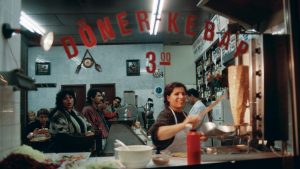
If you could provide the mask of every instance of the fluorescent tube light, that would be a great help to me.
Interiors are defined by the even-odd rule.
[[[157,21],[155,24],[155,26],[153,34],[156,35],[158,30],[159,24]]]
[[[164,0],[153,0],[153,4],[152,9],[150,25],[150,32],[149,30],[150,35],[156,35],[158,30],[159,24],[158,20],[159,22],[161,19],[161,15],[163,7]]]
[[[29,30],[34,30],[34,32],[41,34],[39,35],[44,35],[46,32],[46,30],[39,25],[41,24],[39,24],[27,15],[25,12],[21,11],[20,24]]]
[[[30,31],[34,33],[35,32],[31,24],[26,20],[22,19],[22,15],[21,17],[20,24]]]

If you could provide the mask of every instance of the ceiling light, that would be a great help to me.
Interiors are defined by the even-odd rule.
[[[13,33],[19,33],[23,35],[30,40],[38,40],[40,44],[45,51],[48,51],[51,47],[53,43],[54,37],[53,31],[43,35],[41,35],[37,33],[26,30],[18,29],[13,29],[9,24],[5,23],[2,26],[2,32],[5,39],[7,39],[11,38]]]
[[[161,19],[161,15],[163,7],[164,0],[154,0],[153,3],[151,16],[150,27],[150,35],[156,35],[158,30],[159,24],[158,20],[159,22]]]
[[[21,11],[20,24],[29,30],[31,30],[41,35],[45,34],[46,32],[46,30],[42,27],[34,20],[25,13],[26,12]]]

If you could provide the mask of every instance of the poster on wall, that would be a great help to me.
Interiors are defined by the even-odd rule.
[[[139,76],[140,74],[140,65],[139,60],[126,60],[126,68],[127,76]]]
[[[51,71],[50,67],[50,63],[49,62],[45,62],[41,63],[37,62],[35,66],[36,70],[35,74],[38,75],[50,75],[50,69]]]

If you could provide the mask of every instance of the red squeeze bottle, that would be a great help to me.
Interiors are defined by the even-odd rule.
[[[199,133],[194,129],[191,129],[187,135],[187,161],[188,165],[199,164],[200,164],[201,160],[201,145],[200,140],[201,134]]]

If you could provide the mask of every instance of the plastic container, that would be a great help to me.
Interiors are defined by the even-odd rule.
[[[163,166],[168,164],[170,159],[170,156],[167,154],[162,153],[160,154],[155,154],[152,156],[152,160],[155,165],[159,166]]]
[[[196,131],[196,130],[193,129],[189,131],[187,135],[187,161],[188,165],[200,164],[201,160],[201,142],[200,140],[201,134]]]

